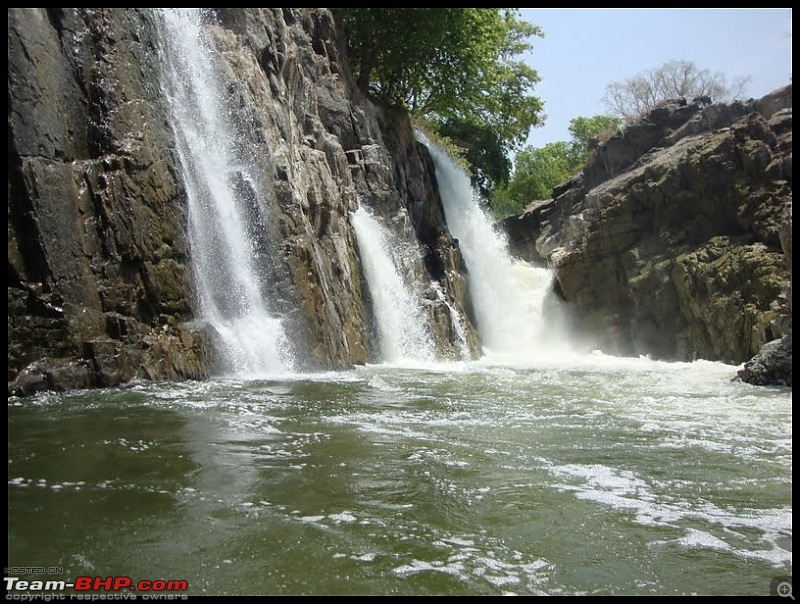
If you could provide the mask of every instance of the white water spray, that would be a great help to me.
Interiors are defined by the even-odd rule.
[[[468,342],[467,331],[463,317],[448,299],[444,291],[438,282],[432,281],[431,286],[439,300],[448,310],[455,337],[454,343],[460,359],[468,359],[472,356]]]
[[[222,84],[217,74],[217,59],[202,23],[202,9],[163,9],[167,58],[163,87],[168,96],[189,204],[189,234],[200,315],[216,329],[222,341],[221,351],[226,370],[241,374],[285,373],[293,367],[287,339],[281,320],[270,313],[266,307],[263,280],[254,261],[256,254],[247,226],[254,218],[248,214],[247,202],[242,193],[242,182],[252,192],[256,202],[262,197],[257,181],[248,172],[248,167],[237,155],[232,125],[228,122]]]
[[[449,157],[417,132],[417,139],[428,148],[434,161],[437,180],[450,232],[458,241],[469,272],[470,297],[476,314],[477,326],[486,353],[517,357],[549,355],[556,348],[563,346],[563,339],[552,334],[543,310],[552,282],[552,274],[548,269],[537,267],[515,260],[509,255],[504,237],[494,229],[491,221],[482,210],[467,175],[453,163]]]
[[[393,245],[391,233],[363,206],[349,216],[358,242],[362,264],[373,300],[375,315],[380,338],[382,361],[392,363],[410,360],[419,361],[432,361],[435,357],[433,339],[428,320],[416,296],[403,277],[402,258],[398,257],[399,246]]]

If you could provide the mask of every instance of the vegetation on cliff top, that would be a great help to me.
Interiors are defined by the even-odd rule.
[[[740,95],[749,78],[736,78],[730,85],[724,74],[700,68],[693,62],[675,59],[625,80],[610,83],[602,100],[610,114],[575,118],[570,123],[571,140],[554,142],[539,148],[529,146],[517,153],[513,173],[507,185],[496,186],[491,193],[490,202],[492,213],[498,218],[520,214],[530,202],[550,198],[554,187],[565,182],[584,168],[590,139],[596,138],[601,141],[607,138],[626,123],[631,123],[667,100],[682,97],[689,99],[702,98],[709,102],[730,100]]]
[[[532,48],[530,38],[543,35],[539,28],[520,19],[516,8],[342,8],[333,10],[344,32],[350,61],[360,89],[378,102],[403,106],[415,117],[424,119],[466,151],[465,155],[472,167],[476,183],[486,192],[494,185],[507,182],[511,167],[510,154],[522,146],[532,128],[543,121],[543,102],[532,93],[539,80],[537,72],[518,57]]]
[[[570,125],[571,140],[554,142],[539,148],[523,147],[532,128],[544,122],[543,101],[533,93],[539,78],[537,72],[518,57],[532,49],[531,38],[545,35],[540,28],[520,19],[518,9],[504,8],[332,8],[345,37],[349,57],[359,88],[376,102],[405,107],[417,123],[471,173],[473,182],[490,204],[492,213],[498,218],[520,213],[531,201],[549,198],[553,189],[584,168],[590,139],[611,136],[624,122],[630,122],[667,99],[679,97],[707,97],[711,100],[727,100],[740,94],[748,78],[739,78],[729,84],[724,74],[712,72],[686,60],[673,60],[623,81],[609,83],[603,101],[610,114],[574,118]]]
[[[497,218],[521,214],[525,207],[533,201],[551,198],[553,188],[566,181],[585,166],[588,153],[589,144],[592,139],[604,139],[614,133],[623,122],[620,118],[604,115],[597,115],[592,117],[578,117],[571,120],[569,128],[572,140],[552,142],[539,148],[527,146],[516,155],[514,173],[507,185],[497,187],[492,191],[491,204],[492,214]]]
[[[609,112],[630,122],[641,117],[668,99],[707,97],[710,101],[728,101],[739,98],[751,77],[737,77],[729,84],[726,76],[720,72],[714,72],[698,67],[694,62],[683,60],[672,60],[622,81],[612,82],[607,86],[602,101]]]

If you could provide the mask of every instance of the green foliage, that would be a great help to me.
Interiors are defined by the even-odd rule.
[[[616,131],[622,122],[620,118],[603,115],[597,115],[592,117],[580,117],[572,119],[568,128],[573,138],[569,141],[560,141],[548,144],[540,148],[527,147],[517,154],[514,167],[514,172],[507,186],[495,187],[492,192],[490,205],[493,216],[500,218],[521,213],[527,205],[536,200],[544,200],[551,197],[553,188],[561,184],[583,169],[586,163],[589,143],[592,139],[604,140]]]
[[[616,132],[622,126],[622,119],[616,116],[604,115],[597,115],[590,117],[577,117],[570,121],[569,130],[572,136],[571,144],[573,145],[575,154],[579,159],[577,169],[581,169],[585,165],[588,153],[589,142],[593,139],[604,140],[608,138]]]
[[[554,187],[568,180],[580,163],[580,158],[576,156],[574,146],[566,141],[558,141],[539,148],[527,147],[516,154],[514,174],[507,186],[494,191],[491,201],[492,214],[499,218],[521,213],[527,205],[536,200],[544,200],[550,198]]]
[[[496,130],[488,125],[450,119],[439,126],[439,131],[455,144],[462,148],[463,158],[471,168],[472,184],[476,187],[483,198],[488,199],[492,190],[497,187],[506,185],[510,177],[512,162],[508,156],[508,151]]]
[[[729,85],[726,76],[722,73],[699,68],[694,62],[674,60],[620,82],[614,82],[608,85],[602,101],[610,112],[629,121],[636,119],[653,109],[660,103],[669,99],[684,97],[691,99],[697,97],[709,97],[713,100],[728,100],[740,97],[751,77],[738,77]]]
[[[432,143],[447,154],[453,162],[459,166],[466,174],[472,177],[472,165],[467,157],[467,149],[461,144],[454,141],[448,136],[442,133],[440,125],[434,121],[421,117],[415,117],[413,120],[414,127],[423,133],[428,139]]]
[[[519,19],[517,9],[491,8],[341,8],[333,10],[345,34],[350,61],[360,89],[377,101],[406,107],[417,119],[423,117],[438,124],[441,132],[465,148],[477,181],[485,188],[508,179],[510,153],[520,147],[527,139],[530,129],[541,123],[543,106],[540,99],[532,94],[539,77],[535,70],[516,57],[531,49],[530,37],[543,35],[537,27]]]

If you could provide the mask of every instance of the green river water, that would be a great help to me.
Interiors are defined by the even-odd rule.
[[[518,366],[478,362],[407,367],[370,366],[347,372],[263,379],[132,385],[126,388],[8,399],[8,564],[53,569],[18,577],[71,580],[78,576],[127,576],[135,580],[187,580],[190,594],[388,595],[593,594],[769,594],[772,579],[792,574],[792,426],[791,389],[757,387],[729,381],[736,368],[716,363],[673,364],[589,354]]]

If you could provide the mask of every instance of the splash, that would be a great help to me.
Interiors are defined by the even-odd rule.
[[[393,242],[391,234],[370,211],[362,206],[349,217],[357,238],[362,264],[373,300],[374,311],[380,338],[382,361],[392,363],[405,360],[430,361],[436,358],[432,332],[420,299],[404,276],[400,246]]]
[[[189,234],[199,315],[216,329],[223,371],[240,374],[286,373],[294,367],[288,339],[281,318],[269,310],[269,293],[263,273],[263,263],[256,261],[264,252],[255,235],[266,220],[263,207],[257,201],[265,197],[250,165],[237,152],[234,129],[230,123],[217,58],[205,27],[203,9],[163,9],[166,63],[162,86],[168,98],[188,200],[189,214]]]
[[[503,235],[495,229],[490,219],[482,209],[468,177],[448,156],[425,138],[421,133],[417,133],[418,140],[428,148],[434,162],[437,180],[449,230],[458,241],[468,269],[470,298],[476,315],[477,326],[486,354],[512,358],[550,356],[555,349],[570,350],[564,335],[555,329],[557,321],[546,312],[551,298],[552,274],[550,270],[513,259],[507,251],[507,243]]]

